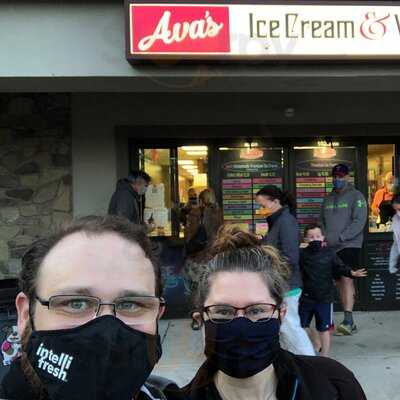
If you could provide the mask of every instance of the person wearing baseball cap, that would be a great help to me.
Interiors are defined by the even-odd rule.
[[[333,190],[324,199],[321,210],[321,224],[324,230],[328,244],[337,252],[337,254],[344,264],[355,270],[360,268],[361,260],[361,250],[363,242],[363,233],[365,225],[367,221],[367,203],[363,194],[354,187],[350,182],[350,174],[349,167],[345,164],[337,164],[332,168]],[[353,320],[352,312],[354,307],[355,297],[355,289],[353,280],[343,276],[338,282],[342,302],[344,311],[344,320],[337,328],[337,334],[342,335],[351,335],[357,332],[357,328]]]

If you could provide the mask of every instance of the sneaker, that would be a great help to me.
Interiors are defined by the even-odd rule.
[[[349,325],[351,324],[341,323],[337,328],[336,332],[335,333],[336,336],[349,336],[354,334],[358,332],[357,328],[355,324]]]
[[[201,326],[200,325],[196,320],[192,320],[191,325],[192,330],[196,331],[200,330]]]

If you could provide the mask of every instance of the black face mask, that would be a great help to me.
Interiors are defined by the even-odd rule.
[[[255,322],[243,317],[239,317],[228,323],[222,324],[216,324],[210,321],[205,321],[205,354],[210,362],[216,367],[231,377],[240,378],[248,378],[260,372],[273,363],[280,349],[279,338],[280,323],[278,319],[272,319],[268,321]]]
[[[84,399],[97,400],[131,400],[138,393],[161,356],[161,347],[159,335],[150,335],[133,329],[115,317],[110,315],[97,318],[81,326],[71,329],[47,331],[33,331],[28,342],[26,352],[30,363],[48,392],[50,399],[55,400],[80,400]]]
[[[309,243],[308,247],[311,251],[315,252],[320,250],[323,242],[319,240],[314,240],[310,242]]]

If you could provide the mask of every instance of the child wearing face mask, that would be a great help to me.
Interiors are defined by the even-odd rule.
[[[316,327],[320,338],[321,343],[320,356],[328,356],[330,348],[330,330],[333,326],[333,321],[332,316],[335,291],[334,280],[344,276],[351,278],[359,278],[364,277],[368,274],[365,269],[359,269],[354,271],[349,267],[345,265],[332,249],[328,247],[321,228],[317,223],[306,227],[304,231],[304,240],[309,245],[301,250],[300,259],[300,267],[303,279],[303,291],[299,306],[299,312],[302,328],[309,328],[312,320],[315,316]]]

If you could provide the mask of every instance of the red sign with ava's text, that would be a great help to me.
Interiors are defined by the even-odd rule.
[[[160,54],[167,53],[230,53],[229,6],[209,6],[145,5],[130,5],[130,24],[131,54],[137,54],[156,53]]]

